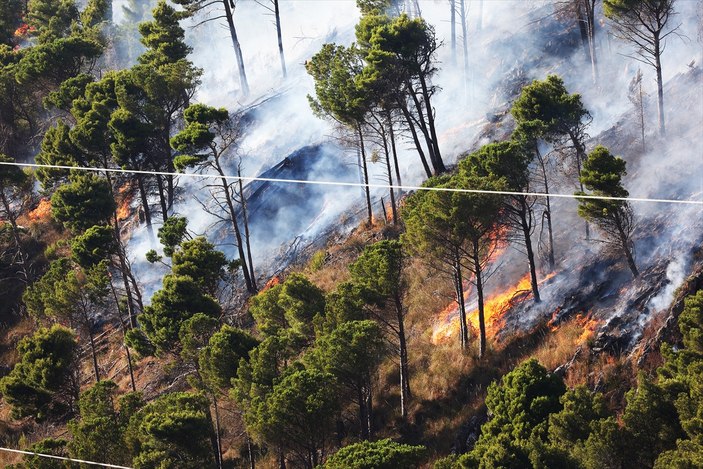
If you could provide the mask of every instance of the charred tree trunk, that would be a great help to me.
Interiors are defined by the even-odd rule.
[[[284,80],[287,77],[287,72],[282,39],[281,25],[279,5],[279,0],[272,0],[274,7],[275,22],[277,31],[277,36],[279,53],[282,72]]]
[[[463,60],[464,74],[464,88],[466,88],[468,80],[469,67],[468,60],[468,29],[467,24],[466,11],[465,0],[460,0],[460,17],[462,29]]]
[[[164,191],[163,177],[160,175],[156,175],[157,188],[159,195],[160,204],[162,213],[162,219],[164,223],[168,218],[168,207],[166,199],[166,195]]]
[[[235,6],[233,0],[223,0],[225,14],[229,29],[232,42],[236,57],[240,80],[240,85],[244,96],[249,95],[249,87],[245,69],[241,46],[237,34],[233,17],[233,13]]]
[[[585,189],[582,180],[581,182],[582,164],[586,158],[586,154],[584,146],[581,142],[577,135],[571,132],[570,131],[569,135],[576,152],[577,175],[579,182],[580,192],[584,193]],[[590,229],[588,221],[585,222],[586,239],[590,239]]]
[[[463,279],[459,254],[455,252],[454,271],[454,279],[455,283],[456,299],[459,309],[460,333],[460,341],[461,349],[464,350],[468,348],[468,328],[466,312],[466,308],[464,294]]]
[[[615,221],[617,228],[618,233],[619,241],[627,262],[628,266],[632,273],[634,278],[638,278],[639,274],[630,245],[631,245],[630,239],[624,230],[622,221],[616,213]]]
[[[131,387],[133,392],[136,392],[136,386],[135,382],[130,350],[129,349],[125,342],[126,334],[126,330],[118,297],[114,285],[110,276],[110,287],[115,301],[116,309],[118,315],[118,319],[123,336],[123,346],[125,350],[128,364],[128,371],[129,369]]]
[[[364,185],[368,220],[369,225],[373,225],[373,215],[370,194],[369,180],[366,154],[362,130],[361,125],[357,125],[357,129],[361,154],[361,158],[364,181]]]
[[[479,246],[479,242],[475,239],[473,242],[472,260],[474,265],[474,271],[477,290],[478,315],[479,327],[479,346],[478,359],[484,358],[487,344],[486,336],[485,317],[484,303],[483,286],[482,269],[480,261]]]
[[[518,199],[520,223],[524,238],[530,273],[532,291],[535,302],[537,303],[541,302],[540,294],[539,293],[535,259],[531,239],[531,222],[532,216],[525,196],[519,196]]]
[[[151,236],[153,237],[153,232],[152,223],[151,212],[149,204],[148,197],[144,183],[144,178],[142,174],[136,174],[138,188],[140,195],[142,209],[144,213],[144,220],[147,226],[147,228]]]
[[[417,115],[417,125],[419,126],[425,140],[430,161],[434,170],[435,175],[441,173],[438,169],[440,165],[437,159],[434,143],[431,136],[423,110],[423,106],[422,102],[418,97],[411,83],[407,82],[406,85],[409,94],[412,98]],[[414,117],[410,114],[411,119]]]
[[[367,401],[364,391],[364,384],[360,382],[357,387],[358,387],[358,397],[359,414],[360,436],[361,440],[368,440],[370,436],[369,427],[368,429]]]
[[[424,74],[420,72],[420,80],[423,98],[425,103],[430,134],[436,161],[435,172],[439,174],[447,171],[442,159],[439,147],[435,124],[434,111],[431,105],[429,92]]]

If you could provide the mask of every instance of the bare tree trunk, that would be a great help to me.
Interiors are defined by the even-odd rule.
[[[240,84],[244,96],[249,95],[249,87],[245,69],[241,46],[237,34],[233,17],[233,13],[235,5],[233,0],[223,0],[225,14],[230,32],[230,34],[236,57],[239,72]]]
[[[225,194],[226,204],[230,213],[231,223],[234,233],[243,274],[247,290],[251,293],[255,293],[256,289],[251,279],[247,261],[246,253],[244,251],[244,245],[239,226],[236,217],[236,212],[227,180],[223,177],[221,180],[222,188]],[[222,177],[224,174],[218,164],[218,171]]]
[[[145,188],[144,181],[144,177],[141,173],[136,175],[142,208],[144,213],[144,219],[151,237],[153,238],[153,232],[152,223],[151,212],[148,200],[148,196]]]
[[[161,209],[162,213],[162,219],[165,223],[168,218],[168,207],[164,190],[163,179],[161,175],[157,174],[155,177],[156,179],[160,202]]]
[[[469,68],[468,61],[468,31],[467,24],[465,0],[460,0],[460,18],[462,30],[463,59],[464,75],[464,87],[466,90],[468,79]]]
[[[570,132],[570,137],[574,146],[576,153],[577,174],[579,182],[580,192],[584,193],[585,189],[582,181],[581,180],[582,167],[582,163],[586,158],[585,149],[583,145],[579,140],[577,136]],[[585,222],[586,240],[590,239],[590,229],[589,224],[586,220]]]
[[[279,0],[272,0],[274,5],[275,22],[276,24],[279,53],[282,71],[283,76],[284,80],[287,76],[287,72],[282,39],[281,25],[279,5]]]
[[[627,261],[628,266],[632,273],[634,278],[638,278],[639,274],[632,252],[631,252],[629,239],[623,230],[622,223],[619,218],[616,217],[616,221],[619,238],[620,243]]]
[[[365,186],[364,185],[367,209],[368,221],[369,225],[373,225],[373,217],[370,194],[368,171],[366,154],[362,131],[360,125],[358,125],[357,128],[361,153],[362,166]]]
[[[646,152],[645,131],[645,126],[644,103],[644,99],[642,87],[642,81],[640,78],[639,84],[639,88],[638,92],[639,96],[639,100],[640,122],[641,128],[642,150],[644,154]]]
[[[110,286],[115,302],[117,312],[118,316],[118,320],[120,324],[120,328],[123,334],[123,346],[125,350],[128,364],[128,371],[129,369],[131,387],[133,392],[136,392],[136,386],[135,382],[130,350],[129,349],[125,342],[126,334],[126,330],[120,306],[118,297],[111,276],[110,279]]]
[[[364,394],[364,387],[363,383],[358,383],[358,397],[359,414],[360,434],[360,438],[363,440],[368,440],[370,435],[369,434],[367,410],[367,400]]]
[[[422,93],[426,108],[427,113],[428,125],[435,155],[437,165],[435,168],[436,173],[442,173],[446,172],[446,168],[441,157],[435,125],[434,112],[430,100],[429,92],[424,74],[420,73],[420,81],[422,89]]]

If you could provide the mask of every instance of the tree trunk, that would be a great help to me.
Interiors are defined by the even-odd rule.
[[[463,283],[463,279],[460,261],[458,253],[455,253],[454,273],[455,281],[456,300],[459,308],[460,334],[461,335],[460,340],[461,349],[464,350],[468,348],[468,328]]]
[[[148,200],[148,196],[145,188],[144,181],[144,177],[141,173],[136,175],[139,190],[141,203],[144,214],[144,218],[148,231],[153,238],[153,230],[152,225],[151,212]]]
[[[450,14],[451,34],[450,38],[451,44],[451,54],[452,64],[455,65],[456,63],[456,0],[449,0],[450,6]]]
[[[622,248],[626,258],[628,266],[632,273],[634,278],[638,278],[639,273],[631,251],[629,245],[629,240],[622,227],[622,224],[618,218],[616,221],[620,242]]]
[[[275,20],[277,32],[278,45],[281,67],[284,80],[287,76],[287,72],[285,60],[284,53],[282,38],[281,26],[279,4],[279,0],[272,0],[274,5]]]
[[[247,434],[245,437],[246,438],[247,448],[249,460],[249,465],[250,469],[255,469],[255,461],[252,447],[251,442],[251,440]]]
[[[598,70],[595,46],[595,30],[596,26],[595,19],[595,6],[596,0],[584,0],[587,19],[587,28],[589,48],[591,63],[593,83],[597,85],[598,79]]]
[[[466,89],[468,81],[469,64],[468,63],[468,33],[466,13],[465,0],[460,0],[460,19],[462,23],[462,33],[463,55],[464,79],[464,88]]]
[[[244,64],[243,57],[234,22],[233,15],[234,4],[233,0],[223,0],[226,18],[230,32],[230,34],[236,57],[239,72],[240,84],[244,96],[249,95],[249,87]]]
[[[256,277],[254,271],[251,246],[250,241],[250,235],[246,201],[243,190],[243,183],[241,177],[241,169],[238,168],[240,200],[242,211],[245,234],[245,240],[251,281],[254,289],[258,290],[256,283]]]
[[[549,244],[547,257],[550,271],[553,271],[555,266],[553,235],[551,212],[551,203],[549,195],[549,185],[544,157],[540,153],[538,148],[535,148],[542,173],[546,196],[546,210],[543,215],[547,217],[548,234]]]
[[[385,133],[382,137],[383,141],[384,150],[386,166],[389,185],[389,191],[393,224],[397,225],[398,221],[396,205],[396,200],[394,191],[393,186],[393,179],[391,166],[390,159],[390,153],[387,140]]]
[[[524,237],[530,272],[532,292],[536,303],[542,302],[539,294],[535,260],[531,239],[531,227],[528,221],[528,211],[530,210],[525,196],[518,196],[520,207],[520,213],[519,213],[521,225]]]
[[[654,36],[654,53],[655,65],[657,80],[658,108],[659,129],[661,137],[666,135],[666,130],[664,108],[663,83],[661,57],[661,46],[658,31]]]
[[[388,119],[389,133],[394,164],[395,173],[396,177],[396,184],[398,187],[398,192],[399,198],[402,197],[403,192],[402,188],[402,183],[396,146],[395,137],[394,125],[389,111],[388,114]]]
[[[0,199],[7,214],[8,221],[10,222],[11,228],[12,236],[20,257],[20,265],[25,284],[29,282],[29,276],[26,264],[28,260],[28,256],[26,255],[22,246],[20,235],[19,228],[16,222],[16,218],[12,212],[10,204],[4,192],[4,187],[0,186]]]
[[[161,175],[157,173],[156,177],[157,187],[159,195],[160,203],[162,214],[162,219],[164,223],[168,218],[168,207],[164,190],[163,179]]]
[[[414,144],[417,150],[427,177],[431,177],[432,173],[423,150],[413,122],[411,117],[409,111],[405,105],[401,105],[401,109],[405,118],[412,136]]]
[[[96,382],[100,382],[100,376],[95,345],[93,333],[90,324],[86,324],[86,329],[88,333],[89,337],[89,342],[91,350],[92,357],[92,361]]]
[[[135,382],[130,350],[129,349],[125,342],[126,334],[126,330],[120,306],[119,305],[119,301],[111,276],[110,279],[110,286],[116,306],[118,316],[118,320],[120,324],[120,328],[123,334],[123,346],[125,350],[128,364],[128,371],[129,369],[131,387],[133,392],[136,392],[136,386]]]
[[[364,185],[367,210],[368,219],[368,223],[370,226],[373,225],[373,217],[370,193],[369,180],[366,154],[361,125],[358,125],[357,128],[361,153],[362,167],[364,179]]]
[[[437,160],[435,146],[428,127],[423,110],[423,104],[418,98],[416,93],[411,83],[407,82],[406,85],[408,92],[412,99],[417,113],[417,123],[424,137],[427,148],[430,161],[436,174],[441,173],[438,169],[439,163]]]
[[[359,414],[360,436],[361,440],[368,440],[370,435],[369,434],[366,396],[364,394],[364,387],[363,383],[358,383],[358,397]]]
[[[586,158],[585,149],[583,145],[578,138],[574,133],[570,132],[569,135],[576,152],[577,175],[579,182],[580,190],[583,194],[585,190],[582,180],[581,182],[582,163]],[[585,222],[586,240],[590,239],[590,229],[589,224],[586,220]]]
[[[435,172],[439,174],[447,171],[442,159],[439,147],[435,124],[434,113],[430,100],[429,92],[424,74],[420,72],[420,80],[423,98],[425,103],[427,113],[428,125],[433,146],[436,161]]]
[[[645,129],[644,100],[642,88],[642,81],[640,78],[639,83],[639,102],[640,120],[641,130],[642,148],[642,152],[645,153],[646,151],[645,133]]]
[[[486,336],[485,317],[483,291],[482,269],[480,264],[478,240],[473,240],[473,258],[477,292],[478,311],[479,331],[479,349],[478,358],[480,359],[484,357],[486,350]]]
[[[224,192],[227,206],[230,213],[231,223],[234,233],[243,274],[247,291],[251,293],[256,293],[256,289],[251,279],[249,269],[247,263],[247,258],[244,249],[244,245],[239,226],[236,217],[236,212],[227,180],[223,177],[221,180],[222,188]],[[217,168],[220,175],[224,177],[224,173],[218,163]]]
[[[398,328],[400,371],[400,380],[401,414],[404,420],[407,416],[407,408],[411,394],[409,380],[408,360],[406,339],[404,327],[404,318],[401,297],[396,292],[394,299],[398,324]]]
[[[215,418],[215,426],[216,448],[216,452],[218,467],[220,469],[223,467],[222,454],[221,434],[220,425],[219,411],[216,397],[213,392],[212,396]]]

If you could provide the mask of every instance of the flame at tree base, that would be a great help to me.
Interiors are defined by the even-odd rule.
[[[484,320],[488,336],[494,336],[504,324],[504,315],[516,304],[532,297],[532,292],[530,276],[528,273],[512,287],[504,291],[489,296],[484,301]],[[460,327],[458,306],[455,301],[439,313],[439,323],[433,329],[431,341],[435,344],[446,342],[459,334]],[[470,329],[477,331],[479,327],[478,310],[477,301],[475,300],[471,303],[466,303],[468,325]],[[542,279],[539,284],[543,283],[555,276],[555,273],[551,273]],[[465,302],[469,298],[474,288],[468,288],[465,292]]]

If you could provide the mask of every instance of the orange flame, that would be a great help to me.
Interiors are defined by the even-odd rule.
[[[527,274],[513,286],[508,289],[489,296],[484,302],[484,321],[489,335],[494,335],[504,326],[504,314],[519,301],[531,295],[531,276]],[[439,313],[438,318],[439,324],[433,328],[432,343],[436,344],[447,340],[457,334],[460,328],[457,303],[452,303]],[[478,307],[469,312],[470,305],[468,298],[472,292],[472,288],[465,290],[465,301],[467,301],[467,317],[470,327],[479,330]],[[556,276],[556,273],[551,273],[537,283],[541,284]]]
[[[266,283],[261,291],[262,292],[266,291],[281,283],[281,279],[280,276],[276,276],[272,278]]]
[[[125,220],[130,217],[131,211],[131,205],[133,198],[133,194],[131,190],[131,186],[129,183],[122,186],[118,191],[122,200],[118,207],[116,214],[119,221]]]
[[[48,220],[51,214],[51,203],[50,199],[46,198],[42,198],[36,208],[28,213],[27,216],[30,221],[43,221]]]

